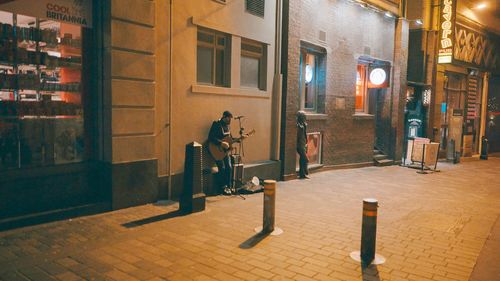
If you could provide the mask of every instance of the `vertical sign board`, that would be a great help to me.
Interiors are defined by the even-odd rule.
[[[92,0],[22,0],[10,1],[0,0],[0,10],[7,11],[13,13],[63,22],[88,27],[92,27]]]
[[[454,34],[456,14],[456,0],[441,0],[440,11],[440,21],[438,51],[438,64],[452,63],[453,59],[454,39]]]
[[[424,144],[428,144],[430,143],[430,139],[426,138],[418,138],[418,137],[414,139],[413,144],[411,156],[411,161],[414,162],[422,162],[424,161],[423,156]]]
[[[429,167],[435,167],[438,159],[439,145],[441,144],[432,142],[425,145],[425,155],[423,160],[424,164],[424,166]]]

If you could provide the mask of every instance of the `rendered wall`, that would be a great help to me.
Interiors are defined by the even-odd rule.
[[[219,119],[223,110],[229,110],[235,115],[244,115],[243,125],[247,132],[252,129],[256,129],[256,134],[245,141],[244,148],[245,152],[244,163],[252,163],[271,159],[272,151],[271,147],[272,109],[275,42],[275,18],[276,14],[275,1],[265,1],[265,18],[258,17],[245,12],[245,1],[237,0],[228,1],[224,4],[210,0],[193,0],[177,1],[173,0],[173,11],[173,75],[173,87],[172,152],[172,173],[177,175],[183,172],[184,158],[184,148],[186,144],[195,141],[202,143],[206,141],[212,121]],[[197,26],[208,28],[227,33],[232,34],[231,83],[231,88],[204,86],[196,83]],[[267,87],[265,91],[247,89],[239,87],[240,67],[240,42],[242,37],[268,44],[267,71]],[[233,136],[238,136],[238,125],[236,120],[231,124]]]

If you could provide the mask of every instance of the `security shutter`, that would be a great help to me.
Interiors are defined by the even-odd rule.
[[[246,11],[250,13],[257,16],[264,17],[265,4],[265,0],[246,0]]]

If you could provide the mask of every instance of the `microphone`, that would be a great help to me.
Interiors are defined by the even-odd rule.
[[[244,116],[240,115],[242,116],[237,116],[233,118],[235,119],[240,119],[246,117]]]

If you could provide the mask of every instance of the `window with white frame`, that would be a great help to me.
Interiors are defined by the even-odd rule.
[[[320,113],[324,113],[324,100],[326,84],[325,82],[326,70],[326,53],[322,48],[303,45],[301,49],[300,64],[300,109],[309,112]]]
[[[230,87],[230,73],[231,43],[230,36],[231,35],[208,29],[202,28],[198,28],[197,37],[197,83],[225,87]]]
[[[242,38],[241,43],[241,50],[240,73],[240,83],[242,87],[254,88],[262,90],[266,90],[267,79],[267,47],[265,44],[247,39]]]

